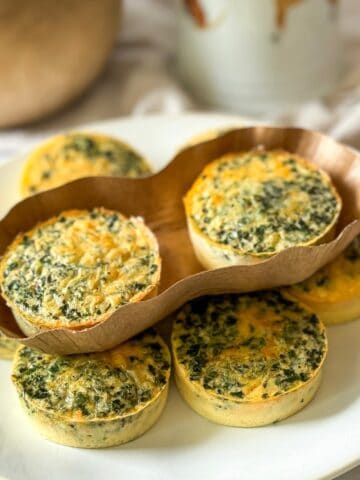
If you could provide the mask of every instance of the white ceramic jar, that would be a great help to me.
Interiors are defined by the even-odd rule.
[[[178,0],[178,24],[177,71],[185,83],[199,99],[210,105],[243,113],[260,114],[283,109],[330,92],[336,84],[339,72],[340,43],[337,25],[338,0]]]

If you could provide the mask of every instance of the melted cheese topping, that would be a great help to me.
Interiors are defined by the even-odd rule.
[[[270,291],[243,295],[226,295],[200,298],[184,306],[178,314],[173,327],[172,342],[175,361],[180,366],[182,373],[194,386],[220,398],[243,401],[256,401],[270,399],[299,388],[312,379],[319,370],[325,357],[327,343],[323,326],[316,316],[296,303],[287,299],[277,291]]]
[[[24,346],[20,347],[14,362],[12,378],[21,397],[31,404],[33,409],[43,411],[69,421],[84,422],[98,420],[108,420],[133,414],[144,408],[155,399],[166,386],[169,380],[170,370],[170,354],[164,342],[152,329],[109,351],[98,353],[64,356],[49,355]]]
[[[129,146],[117,139],[101,135],[78,133],[71,133],[57,136],[39,147],[28,157],[25,165],[21,182],[21,190],[23,197],[34,193],[59,186],[82,177],[93,176],[117,176],[138,177],[151,173],[149,166],[142,156]]]
[[[160,274],[160,261],[156,239],[140,218],[127,218],[118,212],[102,209],[94,209],[93,211],[75,210],[64,212],[58,216],[39,224],[27,233],[19,235],[9,247],[0,264],[0,282],[2,294],[11,308],[34,324],[47,328],[61,327],[70,328],[79,328],[95,324],[108,317],[120,306],[126,303],[140,300],[149,294],[159,282]]]
[[[341,200],[327,175],[299,156],[280,150],[274,151],[255,151],[229,154],[209,164],[195,182],[185,198],[185,206],[188,219],[197,232],[214,244],[223,248],[257,256],[274,254],[288,247],[313,243],[328,232],[337,221],[341,208]]]
[[[337,259],[332,262],[321,269],[305,281],[288,288],[289,293],[304,302],[327,303],[332,304],[358,298],[360,298],[360,236],[358,236]]]

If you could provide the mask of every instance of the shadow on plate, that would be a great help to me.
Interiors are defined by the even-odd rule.
[[[153,427],[140,438],[119,447],[123,450],[128,449],[174,449],[184,447],[188,447],[192,445],[205,442],[210,437],[215,435],[219,426],[213,424],[195,413],[185,402],[178,393],[172,373],[171,384],[169,395],[168,402],[160,419]],[[172,326],[175,315],[170,315],[156,325],[156,329],[166,342],[170,349],[170,341]]]
[[[321,386],[311,403],[302,411],[285,421],[287,424],[312,421],[332,416],[344,410],[355,401],[359,399],[360,391],[360,350],[359,346],[360,330],[360,319],[351,323],[328,328],[329,352],[324,367],[324,373]]]
[[[177,449],[182,447],[187,448],[199,443],[203,443],[218,432],[219,426],[211,423],[195,413],[190,408],[181,398],[172,379],[172,383],[170,389],[168,403],[159,421],[150,430],[137,440],[118,447],[122,450],[131,449]]]

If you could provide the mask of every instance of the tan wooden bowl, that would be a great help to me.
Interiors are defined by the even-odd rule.
[[[1,67],[0,86],[0,127],[8,127],[35,121],[61,108],[80,95],[92,83],[102,70],[113,46],[119,28],[119,10],[122,0],[30,0],[2,0],[0,4],[0,63]]]

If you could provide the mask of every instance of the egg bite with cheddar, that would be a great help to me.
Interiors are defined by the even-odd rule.
[[[341,255],[307,279],[300,283],[291,286],[285,289],[287,294],[311,308],[326,325],[338,324],[360,318],[360,236],[357,236]]]
[[[105,320],[121,306],[127,303],[140,301],[155,295],[160,280],[161,262],[157,240],[141,217],[126,217],[118,212],[101,208],[90,210],[69,210],[37,225],[29,231],[18,235],[9,246],[0,262],[0,291],[15,317],[22,331],[27,335],[50,329],[61,328],[77,330],[93,326]]]
[[[327,351],[327,339],[324,325],[311,311],[277,291],[267,291],[247,294],[237,294],[202,297],[188,303],[180,309],[175,319],[171,338],[174,361],[175,380],[180,394],[194,411],[213,422],[229,426],[250,427],[266,425],[285,419],[307,405],[314,396],[320,384],[323,364]]]
[[[20,403],[32,423],[42,436],[54,442],[74,447],[85,448],[100,448],[123,444],[140,436],[155,424],[165,407],[168,391],[170,372],[170,356],[168,348],[159,335],[151,329],[110,350],[99,353],[80,354],[68,356],[59,356],[42,353],[29,347],[21,346],[16,353],[13,366],[12,379],[17,391]]]
[[[205,268],[210,269],[232,265],[254,264],[262,261],[290,247],[315,245],[332,239],[342,206],[342,201],[328,175],[306,159],[283,150],[265,151],[260,149],[247,152],[230,153],[208,164],[195,181],[185,196],[184,201],[189,233],[197,258]]]
[[[39,146],[27,156],[23,169],[20,185],[21,195],[25,197],[38,192],[56,187],[80,178],[91,176],[107,176],[140,177],[148,175],[152,172],[147,160],[132,147],[121,140],[113,137],[91,133],[76,132],[57,135]]]

